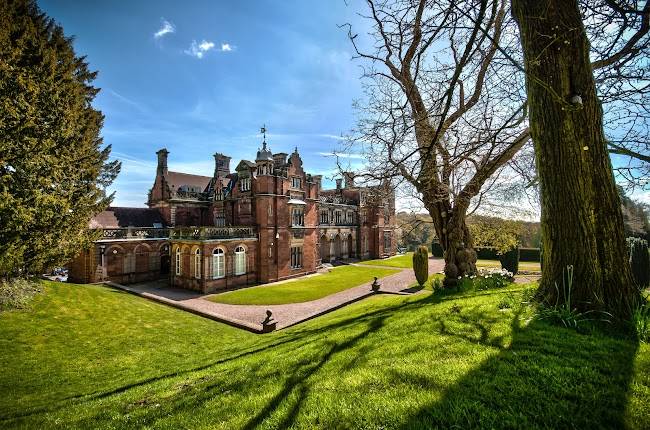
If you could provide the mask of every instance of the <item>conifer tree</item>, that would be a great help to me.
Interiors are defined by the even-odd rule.
[[[33,0],[2,0],[0,5],[0,87],[0,277],[34,274],[48,268],[63,264],[94,239],[87,227],[91,217],[108,206],[114,196],[104,192],[120,171],[120,162],[109,161],[110,145],[104,146],[100,133],[104,116],[91,105],[99,90],[91,85],[98,72],[90,71],[84,57],[75,56],[71,38],[65,36],[63,29],[41,11]]]

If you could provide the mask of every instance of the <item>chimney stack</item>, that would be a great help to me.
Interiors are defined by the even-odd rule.
[[[229,165],[231,157],[225,155],[220,153],[214,153],[215,162],[215,166],[214,177],[224,177],[230,173],[230,169]]]
[[[345,172],[343,173],[345,181],[344,186],[346,189],[355,187],[354,179],[355,177],[354,172]]]
[[[158,158],[157,163],[158,161],[157,168],[157,175],[167,175],[168,171],[167,162],[169,151],[167,151],[165,147],[156,152]]]
[[[336,189],[339,190],[341,189],[342,185],[342,179],[336,179]]]

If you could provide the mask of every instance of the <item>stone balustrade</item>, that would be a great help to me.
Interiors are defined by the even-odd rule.
[[[127,240],[150,239],[168,239],[170,234],[170,229],[166,228],[129,227],[126,228],[106,228],[102,229],[102,233],[99,240]]]
[[[178,227],[171,230],[171,239],[203,240],[220,239],[251,238],[257,238],[257,232],[255,227],[247,226],[229,226],[227,227]]]

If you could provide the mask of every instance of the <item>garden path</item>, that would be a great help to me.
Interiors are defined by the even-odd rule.
[[[177,288],[171,288],[158,282],[151,282],[128,285],[123,285],[110,282],[106,283],[111,286],[218,321],[255,332],[263,332],[263,322],[266,317],[266,311],[271,309],[276,325],[276,329],[286,328],[329,312],[374,294],[371,290],[372,280],[362,285],[339,292],[314,301],[279,305],[235,305],[216,303],[205,299],[208,295]],[[380,293],[397,294],[412,294],[420,291],[406,291],[416,280],[412,269],[403,269],[398,273],[381,279]],[[429,262],[429,273],[438,273],[444,268],[444,260],[431,258]],[[368,266],[368,277],[372,277],[372,266]]]

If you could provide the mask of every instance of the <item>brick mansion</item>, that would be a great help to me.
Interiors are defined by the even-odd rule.
[[[253,161],[241,160],[231,173],[230,157],[220,153],[214,154],[215,165],[213,177],[169,171],[167,166],[169,152],[165,149],[158,150],[156,176],[148,195],[147,208],[110,207],[91,220],[90,228],[97,229],[99,237],[90,249],[83,251],[69,266],[69,281],[74,282],[94,282],[110,280],[120,283],[129,283],[168,278],[171,285],[206,292],[244,285],[273,282],[315,272],[324,263],[386,257],[395,254],[394,222],[395,218],[395,195],[387,186],[356,186],[353,173],[344,173],[344,179],[336,179],[336,189],[321,189],[321,176],[306,173],[297,148],[291,153],[271,153],[265,138]]]

